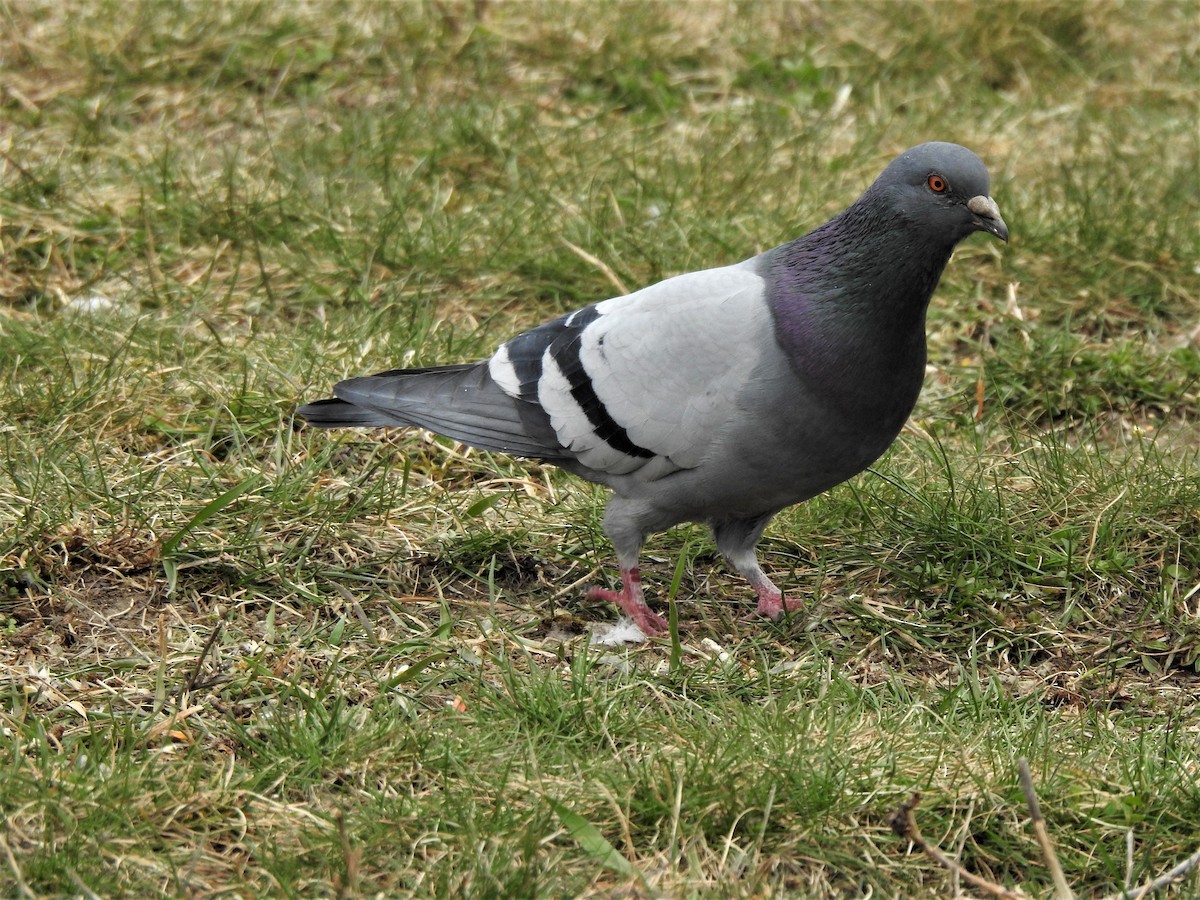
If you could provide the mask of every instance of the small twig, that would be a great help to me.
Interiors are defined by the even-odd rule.
[[[1141,900],[1150,894],[1167,887],[1186,876],[1200,865],[1200,848],[1195,853],[1164,874],[1136,888],[1125,890],[1119,893],[1110,895],[1102,900]]]
[[[199,678],[204,661],[221,633],[223,626],[223,622],[218,622],[214,628],[196,660],[193,668],[184,684],[184,692],[192,692],[199,683]]]
[[[938,846],[927,841],[922,834],[916,822],[913,812],[920,800],[920,793],[914,793],[912,797],[898,808],[889,820],[894,831],[900,836],[908,839],[917,846],[928,856],[952,873],[956,874],[971,885],[992,895],[1007,900],[1027,900],[1027,895],[1010,890],[1000,885],[969,872],[954,860],[947,856]]]
[[[20,896],[32,898],[36,896],[29,887],[24,878],[22,872],[14,855],[7,841],[2,834],[0,836],[0,846],[3,850],[8,862],[10,870],[13,876],[15,885]]]
[[[345,867],[344,880],[338,887],[337,896],[342,897],[352,896],[356,892],[361,851],[353,849],[346,824],[344,812],[338,810],[335,815],[336,823]]]
[[[1029,764],[1024,756],[1018,759],[1018,773],[1020,782],[1030,813],[1036,838],[1047,866],[1051,873],[1055,886],[1055,897],[1059,900],[1074,900],[1074,894],[1067,882],[1049,835],[1036,793]]]
[[[597,268],[622,295],[629,293],[628,289],[610,266],[597,257],[563,237],[560,236],[558,241],[586,262]]]

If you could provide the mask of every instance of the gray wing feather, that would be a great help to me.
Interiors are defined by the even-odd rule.
[[[539,405],[509,396],[494,383],[484,363],[393,371],[342,381],[333,388],[336,399],[307,404],[297,412],[315,427],[368,426],[412,426],[425,428],[478,448],[521,456],[556,460],[572,456],[559,443]]]

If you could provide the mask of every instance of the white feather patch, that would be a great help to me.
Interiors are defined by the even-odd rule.
[[[598,623],[592,627],[590,643],[604,647],[618,647],[633,643],[641,643],[647,640],[646,636],[636,624],[629,618],[622,616],[614,623]],[[618,666],[622,661],[616,657]]]
[[[515,367],[509,357],[507,345],[501,345],[489,361],[488,366],[489,375],[508,396],[518,398],[520,394],[520,383]]]
[[[597,436],[587,415],[572,395],[569,382],[548,350],[544,353],[542,377],[539,382],[538,398],[562,444],[574,453],[583,464],[591,468],[612,474],[626,474],[638,468],[646,460],[625,454]]]

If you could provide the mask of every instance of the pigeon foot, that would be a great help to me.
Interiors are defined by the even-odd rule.
[[[646,636],[652,637],[665,633],[669,627],[666,620],[653,612],[645,601],[640,580],[640,571],[636,568],[621,570],[623,588],[619,592],[603,588],[595,587],[589,589],[586,595],[588,599],[614,603],[629,617]]]
[[[764,579],[764,583],[754,585],[758,598],[757,615],[776,621],[782,618],[785,612],[792,612],[804,609],[802,601],[785,599],[781,591],[770,582]]]

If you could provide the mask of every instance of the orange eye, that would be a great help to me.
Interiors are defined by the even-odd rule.
[[[927,182],[928,187],[935,193],[944,193],[947,188],[947,184],[944,178],[937,174],[933,174],[928,177]]]

